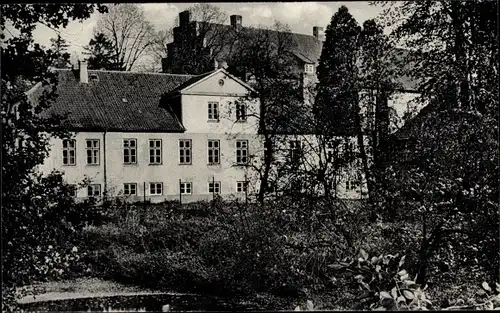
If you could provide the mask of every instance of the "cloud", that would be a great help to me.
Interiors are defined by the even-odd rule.
[[[146,3],[141,5],[144,10],[145,14],[147,20],[151,22],[157,31],[165,29],[172,26],[174,21],[180,10],[179,7],[174,4],[162,3]]]

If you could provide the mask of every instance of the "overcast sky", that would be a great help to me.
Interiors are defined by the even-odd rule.
[[[312,35],[313,26],[326,27],[332,16],[340,6],[345,5],[360,24],[367,19],[374,18],[382,11],[382,7],[372,6],[363,1],[351,2],[274,2],[246,3],[242,2],[234,3],[211,3],[218,6],[229,15],[236,14],[242,16],[242,22],[244,26],[250,26],[263,25],[272,26],[275,20],[288,24],[293,32]],[[169,28],[173,23],[174,19],[179,13],[195,3],[141,3],[147,17],[157,30]],[[71,44],[70,52],[75,52],[79,54],[88,43],[92,36],[92,31],[99,17],[97,12],[92,17],[82,22],[71,22],[65,29],[61,29],[61,36]],[[58,36],[54,31],[41,24],[34,32],[35,40],[46,46],[50,46],[50,38]]]

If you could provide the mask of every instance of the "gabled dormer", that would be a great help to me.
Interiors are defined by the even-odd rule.
[[[198,133],[257,133],[257,128],[260,112],[257,99],[253,98],[251,94],[256,92],[249,85],[231,74],[224,67],[214,71],[193,77],[164,96],[163,101],[168,103],[169,107],[183,125],[187,132]]]

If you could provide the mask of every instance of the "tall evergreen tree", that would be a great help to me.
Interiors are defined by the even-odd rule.
[[[58,55],[57,59],[54,61],[53,65],[57,68],[65,68],[69,66],[69,63],[70,55],[67,51],[67,50],[69,46],[64,38],[63,39],[59,33],[56,38],[52,38],[50,39],[51,43],[51,48],[56,55]]]
[[[86,46],[85,50],[89,56],[88,61],[88,65],[90,69],[101,69],[112,70],[125,71],[125,66],[119,59],[115,52],[114,46],[111,40],[110,40],[102,33],[97,33],[90,41],[88,46]]]
[[[357,22],[344,5],[332,17],[330,24],[327,27],[325,33],[326,38],[323,47],[317,72],[318,80],[318,87],[315,105],[315,113],[323,131],[333,132],[337,134],[355,134],[355,129],[354,120],[358,99],[357,71],[356,66],[358,37],[361,30]]]

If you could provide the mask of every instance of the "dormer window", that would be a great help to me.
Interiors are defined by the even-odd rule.
[[[128,101],[126,98],[122,98],[122,102],[125,103],[129,102]]]
[[[97,74],[93,73],[89,75],[91,81],[99,81],[99,78]]]
[[[312,64],[305,64],[305,68],[304,69],[305,73],[309,74],[313,74],[314,72],[314,65]]]

